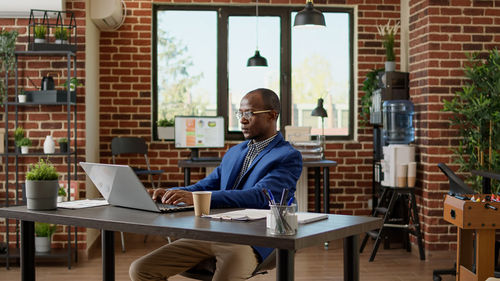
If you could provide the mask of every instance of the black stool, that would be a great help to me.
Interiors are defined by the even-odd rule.
[[[383,227],[378,230],[367,232],[362,242],[360,249],[360,253],[362,252],[370,236],[375,239],[375,243],[369,261],[373,261],[381,241],[384,237],[389,228],[396,228],[403,229],[408,233],[415,235],[417,239],[419,249],[420,259],[425,261],[425,255],[420,228],[420,224],[416,202],[414,191],[414,188],[410,188],[388,187],[382,186],[382,194],[375,209],[372,214],[373,217],[377,217],[383,215],[383,219],[384,223]],[[402,217],[395,217],[395,208],[397,199],[402,197],[405,207]],[[388,205],[385,207],[389,194],[391,195]],[[411,203],[411,207],[407,209],[408,201]],[[407,250],[409,250],[409,242],[407,242]]]

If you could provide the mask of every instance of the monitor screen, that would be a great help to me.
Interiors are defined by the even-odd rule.
[[[224,118],[221,116],[175,116],[175,148],[217,148],[224,147]]]

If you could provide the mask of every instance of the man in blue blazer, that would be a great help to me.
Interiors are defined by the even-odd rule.
[[[272,90],[260,88],[252,91],[245,95],[240,104],[240,109],[236,114],[241,123],[243,136],[248,140],[229,149],[224,156],[220,165],[210,175],[191,186],[169,189],[156,189],[152,198],[170,204],[177,204],[183,202],[189,204],[193,203],[192,191],[206,190],[212,191],[211,200],[211,208],[227,208],[231,207],[246,208],[268,208],[268,202],[262,190],[264,188],[271,190],[275,198],[280,198],[283,190],[288,188],[290,196],[295,192],[295,187],[302,170],[302,159],[300,153],[289,144],[277,130],[277,121],[280,110],[280,103],[277,95]],[[168,244],[133,262],[130,268],[130,276],[132,280],[165,280],[169,277],[185,271],[204,260],[213,257],[217,260],[213,280],[244,280],[250,277],[257,265],[272,252],[270,248],[184,239],[180,239]]]

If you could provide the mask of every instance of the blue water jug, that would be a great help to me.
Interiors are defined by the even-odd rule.
[[[383,103],[383,136],[386,144],[408,144],[414,141],[413,114],[414,116],[414,106],[412,102],[408,100],[388,100]]]

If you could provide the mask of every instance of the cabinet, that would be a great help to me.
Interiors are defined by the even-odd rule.
[[[76,88],[72,92],[69,86],[63,91],[59,90],[35,91],[27,92],[27,102],[18,102],[19,79],[25,79],[30,80],[28,76],[22,76],[29,71],[18,65],[20,59],[33,60],[37,58],[49,58],[49,68],[53,70],[58,67],[60,72],[65,73],[67,86],[72,77],[76,77],[76,53],[69,51],[17,51],[15,55],[15,86],[15,94],[9,96],[4,106],[5,132],[4,138],[5,152],[1,154],[4,160],[5,182],[5,198],[2,205],[6,207],[25,204],[23,199],[24,195],[24,176],[20,172],[21,165],[27,166],[27,162],[33,158],[41,158],[56,159],[62,163],[66,160],[66,168],[67,196],[69,201],[71,197],[71,180],[73,167],[73,178],[77,181],[77,144],[76,140],[77,132],[77,121]],[[43,138],[40,138],[40,143],[35,149],[31,149],[27,154],[21,154],[12,142],[9,147],[8,137],[9,125],[12,131],[20,125],[20,113],[24,119],[28,113],[57,112],[61,118],[66,114],[66,119],[60,128],[48,126],[45,130],[64,131],[69,144],[74,143],[65,153],[56,149],[55,153],[47,154],[43,153]],[[67,258],[67,266],[71,269],[72,252],[75,252],[75,263],[77,259],[77,228],[74,228],[74,242],[72,246],[72,226],[66,226],[67,238],[67,249],[51,249],[51,252],[43,253],[36,253],[36,258]],[[19,258],[19,222],[15,221],[16,250],[7,247],[5,253],[0,254],[6,261],[6,267],[9,268],[9,263],[12,258]],[[9,246],[9,235],[13,228],[9,226],[9,220],[6,219],[6,242]],[[9,188],[14,188],[14,199],[9,198]],[[10,183],[9,173],[15,175],[14,183]],[[58,61],[52,65],[50,58]],[[27,134],[31,131],[37,129],[26,129]],[[28,161],[22,161],[23,157],[28,157]],[[50,117],[47,123],[53,123]],[[30,66],[25,61],[26,69]],[[14,120],[8,120],[13,115]],[[29,119],[22,121],[28,123]],[[38,97],[33,98],[34,94]]]

